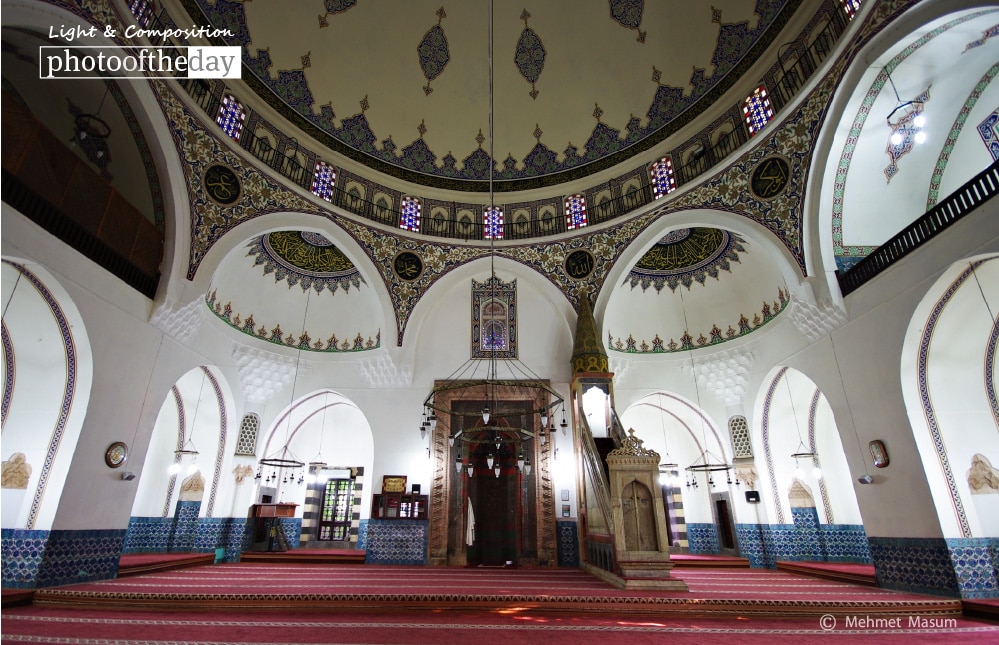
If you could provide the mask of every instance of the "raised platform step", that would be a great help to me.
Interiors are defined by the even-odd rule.
[[[290,549],[286,551],[264,552],[242,552],[239,562],[246,563],[277,563],[300,564],[326,564],[330,565],[343,564],[364,564],[366,552],[360,549]]]
[[[215,553],[142,553],[140,554],[123,554],[119,559],[118,578],[162,571],[166,571],[213,564],[215,563]]]
[[[28,605],[32,603],[35,590],[31,589],[3,588],[0,597],[0,605],[4,608]]]
[[[874,566],[865,564],[820,562],[803,562],[777,561],[776,570],[825,579],[876,587],[877,585]]]
[[[201,611],[293,610],[433,610],[542,612],[565,611],[592,614],[640,614],[735,617],[754,616],[805,617],[867,615],[961,616],[961,600],[895,592],[838,582],[813,580],[774,570],[689,568],[674,573],[689,586],[689,591],[650,591],[617,589],[580,570],[567,568],[529,568],[497,569],[422,567],[395,565],[351,565],[324,567],[294,563],[245,565],[241,563],[202,567],[168,575],[152,574],[142,579],[111,580],[36,590],[34,606],[127,610],[158,609]]]
[[[670,554],[670,560],[676,568],[697,568],[701,567],[714,568],[749,568],[750,564],[748,558],[715,555],[675,554]]]
[[[999,598],[981,599],[963,600],[962,603],[964,615],[969,617],[980,618],[999,622]]]

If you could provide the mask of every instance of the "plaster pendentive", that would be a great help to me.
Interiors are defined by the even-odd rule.
[[[200,298],[184,304],[168,300],[157,307],[150,318],[150,323],[161,329],[167,334],[181,343],[185,343],[193,337],[200,328],[204,321]]]
[[[247,404],[260,404],[269,400],[274,394],[293,382],[298,361],[291,357],[280,355],[243,345],[235,345],[231,354],[236,365],[240,385]]]
[[[813,342],[818,339],[829,334],[846,322],[846,314],[843,308],[828,298],[822,299],[815,303],[810,302],[794,294],[791,294],[790,320],[798,331],[808,340]]]
[[[411,385],[413,380],[413,365],[397,364],[387,353],[375,357],[362,360],[351,361],[351,365],[366,381],[369,387],[377,388],[382,387],[407,387]]]
[[[705,385],[707,391],[712,393],[724,402],[726,406],[737,405],[742,402],[748,377],[756,355],[751,349],[744,347],[730,350],[726,350],[704,359],[694,361],[694,372],[699,381]]]

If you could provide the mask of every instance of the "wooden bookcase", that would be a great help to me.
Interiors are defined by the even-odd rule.
[[[412,519],[426,520],[428,516],[428,495],[388,492],[372,494],[372,500],[371,519],[397,519],[401,520]]]

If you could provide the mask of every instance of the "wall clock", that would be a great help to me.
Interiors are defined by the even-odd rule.
[[[119,467],[126,461],[127,455],[127,445],[123,442],[118,441],[110,444],[105,453],[105,461],[108,467],[113,468]]]

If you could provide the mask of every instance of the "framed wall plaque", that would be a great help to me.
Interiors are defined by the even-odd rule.
[[[407,476],[394,476],[384,475],[383,480],[382,493],[406,493]]]
[[[883,442],[879,440],[874,440],[869,443],[869,448],[871,453],[874,466],[878,468],[883,468],[889,466],[889,457]]]

